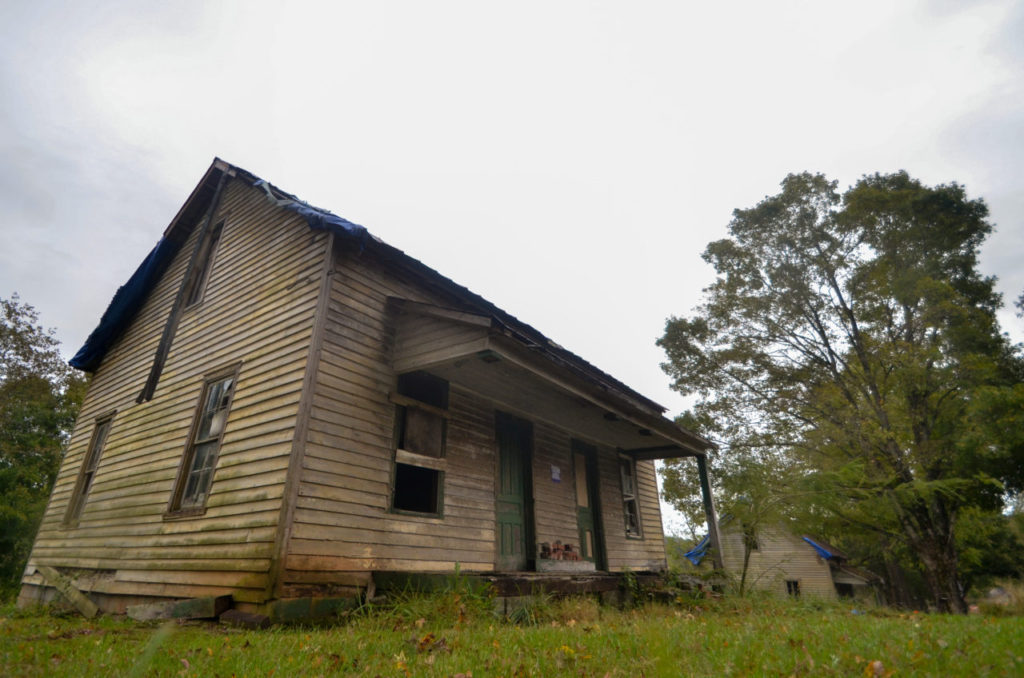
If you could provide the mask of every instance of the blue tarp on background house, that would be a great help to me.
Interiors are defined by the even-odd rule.
[[[812,546],[815,550],[823,559],[828,560],[833,559],[836,555],[824,547],[818,544],[809,538],[803,536],[803,540]]]

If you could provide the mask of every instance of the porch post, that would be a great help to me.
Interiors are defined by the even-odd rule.
[[[721,549],[721,542],[716,511],[714,505],[708,476],[706,454],[697,454],[696,459],[698,468],[702,497],[706,515],[710,545],[712,549],[714,566],[718,570],[724,570],[724,566]]]

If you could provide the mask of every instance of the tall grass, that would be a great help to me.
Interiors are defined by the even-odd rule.
[[[672,604],[644,604],[624,610],[600,606],[593,598],[532,597],[521,619],[496,617],[487,592],[456,587],[430,595],[408,591],[346,615],[327,627],[278,627],[265,631],[242,631],[204,623],[138,624],[122,618],[104,617],[94,620],[0,609],[0,663],[6,676],[317,676],[321,675],[392,676],[576,676],[867,675],[1024,675],[1024,624],[1016,617],[927,615],[801,599],[680,597]]]

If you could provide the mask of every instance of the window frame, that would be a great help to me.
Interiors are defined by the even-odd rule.
[[[760,546],[759,537],[756,529],[751,526],[744,526],[742,535],[744,547],[751,553],[758,552],[760,551]]]
[[[199,397],[196,405],[186,447],[179,464],[174,486],[164,515],[165,519],[203,515],[206,511],[224,437],[227,430],[230,414],[237,388],[241,363],[205,375]],[[197,438],[209,396],[213,386],[228,379],[232,380],[225,407],[224,423],[217,437],[199,441]],[[201,504],[182,506],[188,481],[194,470],[195,454],[197,447],[215,442],[210,469],[210,477]]]
[[[73,492],[65,513],[62,523],[64,527],[76,527],[79,523],[95,478],[104,447],[109,436],[113,421],[116,414],[116,410],[100,416],[95,419],[85,456],[80,467]]]
[[[419,400],[412,394],[403,393],[402,377],[418,373],[413,372],[396,376],[396,390],[388,395],[389,399],[395,406],[393,457],[391,475],[389,511],[396,514],[432,518],[444,518],[444,490],[447,462],[448,424],[451,417],[449,411],[450,383],[443,378],[424,372],[431,379],[444,384],[443,396],[438,403],[430,403]],[[435,486],[432,491],[435,506],[433,511],[419,511],[397,506],[399,495],[398,478],[400,465],[432,473]],[[436,454],[406,449],[402,445],[406,429],[408,412],[413,409],[439,419],[441,427],[439,446]]]
[[[618,465],[620,484],[623,502],[624,531],[626,538],[644,540],[642,516],[640,509],[639,494],[637,479],[636,460],[629,456],[620,454],[618,458]],[[636,530],[631,532],[629,524],[629,506],[632,503],[635,516]],[[625,467],[628,467],[632,485],[632,493],[627,493]]]
[[[800,579],[785,579],[785,583],[787,590],[787,595],[795,598],[799,598],[801,594],[800,587]]]
[[[183,298],[183,309],[187,310],[201,305],[205,298],[205,292],[210,279],[217,251],[222,240],[226,220],[220,220],[206,236],[197,255],[195,265],[190,275]]]

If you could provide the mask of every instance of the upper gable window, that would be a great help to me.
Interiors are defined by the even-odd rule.
[[[188,283],[185,298],[185,307],[187,308],[196,304],[202,300],[212,267],[214,256],[221,237],[224,223],[220,221],[207,236],[201,245],[192,269]]]
[[[185,513],[200,512],[204,509],[209,493],[230,408],[237,376],[236,371],[206,380],[201,396],[200,406],[195,418],[189,444],[184,455],[178,478],[169,508],[170,513]]]
[[[69,526],[76,525],[82,513],[97,469],[102,450],[113,420],[113,414],[98,420],[94,428],[83,464],[65,517],[64,523]]]

